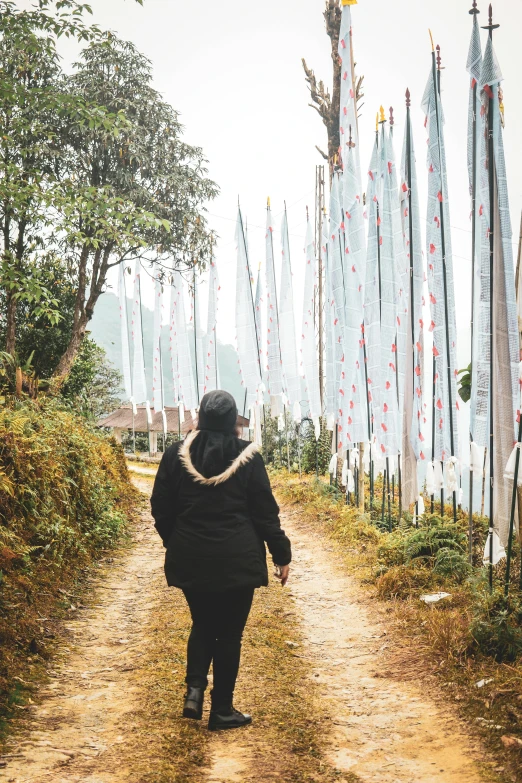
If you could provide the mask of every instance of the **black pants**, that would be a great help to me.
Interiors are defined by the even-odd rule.
[[[229,708],[232,704],[234,690],[240,663],[242,635],[252,606],[254,588],[244,588],[220,593],[200,593],[189,590],[183,591],[190,609],[193,623],[188,642],[186,683],[190,686],[206,688],[208,684],[207,676],[212,662],[214,685],[212,693],[212,708],[218,711]]]

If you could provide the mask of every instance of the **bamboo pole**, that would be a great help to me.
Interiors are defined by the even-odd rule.
[[[364,457],[365,445],[363,441],[359,445],[359,462],[357,480],[358,508],[364,512],[365,508],[365,484],[364,461]]]
[[[386,492],[386,478],[387,472],[385,467],[383,472],[382,495],[382,505],[381,520],[383,527],[385,522],[385,514]]]
[[[472,160],[472,190],[471,194],[472,208],[472,275],[471,298],[471,385],[475,375],[474,368],[475,359],[474,354],[474,332],[475,310],[475,275],[476,253],[476,236],[477,214],[476,206],[477,196],[477,124],[476,105],[478,85],[474,79],[473,89],[473,120],[472,129],[473,137]],[[470,564],[473,564],[473,500],[474,472],[472,468],[470,458],[470,471],[468,535],[468,555]],[[477,0],[473,0],[473,7],[468,13],[474,17],[481,12],[477,9]],[[470,423],[470,450],[473,436]]]
[[[519,289],[520,271],[522,259],[522,212],[521,217],[518,252],[515,284],[517,301],[517,305],[520,311],[521,304],[519,300]],[[522,517],[522,492],[518,490],[518,502],[519,524],[519,539],[522,544],[522,527],[520,524],[520,520]],[[522,324],[519,317],[518,323],[519,335],[519,348],[522,349]],[[521,591],[522,589],[522,546],[521,548],[521,558],[520,579]],[[522,360],[522,350],[520,352],[520,357]],[[519,415],[522,415],[522,410]]]
[[[510,521],[507,552],[507,559],[505,581],[505,596],[509,594],[511,568],[514,531],[514,523],[516,506],[518,491],[518,481],[520,462],[520,447],[517,448],[514,476],[510,517]],[[522,440],[522,412],[519,412],[518,445]]]
[[[437,129],[439,142],[439,164],[440,168],[442,200],[440,202],[440,209],[443,279],[445,315],[446,369],[447,373],[448,395],[450,422],[450,442],[451,456],[455,457],[455,441],[453,423],[452,377],[450,353],[451,344],[450,340],[449,327],[448,286],[447,280],[446,257],[445,225],[444,204],[446,197],[444,190],[444,180],[442,168],[443,162],[440,141],[440,135],[442,131],[439,102],[440,98],[441,65],[440,46],[437,46],[437,56],[432,50],[432,63],[434,86]],[[457,492],[453,491],[453,516],[455,523],[457,519]],[[441,513],[444,514],[444,496],[441,490]]]
[[[144,371],[145,369],[145,356],[144,347],[143,324],[142,302],[141,293],[141,262],[139,262],[137,273],[138,275],[138,292],[139,306],[141,329],[142,353],[143,357]],[[150,424],[148,412],[146,412],[147,422],[148,448],[149,457],[153,456],[151,453],[150,432]],[[146,395],[148,396],[146,388],[146,375],[145,377],[145,385]]]
[[[325,383],[324,372],[324,267],[322,249],[322,241],[323,221],[325,209],[325,183],[324,166],[316,166],[316,247],[318,262],[318,308],[317,312],[318,324],[318,346],[319,368],[319,377],[321,410],[324,416],[324,385]]]
[[[494,524],[493,514],[494,510],[494,384],[494,332],[495,328],[494,311],[494,292],[495,288],[494,267],[495,217],[494,203],[495,197],[495,183],[496,173],[494,161],[494,139],[493,114],[494,106],[492,97],[490,96],[488,110],[488,162],[490,211],[489,242],[490,264],[490,284],[489,288],[490,304],[490,383],[489,406],[489,450],[490,472],[489,523],[490,550],[489,573],[489,580],[490,590],[493,591],[493,556],[494,548],[493,544]],[[488,29],[490,41],[493,36],[493,30],[500,26],[493,24],[492,4],[489,8],[489,24],[482,29]]]
[[[410,311],[411,333],[412,357],[412,387],[413,398],[415,401],[415,374],[416,362],[415,351],[416,347],[415,343],[414,296],[414,247],[413,214],[412,173],[412,136],[411,113],[411,95],[408,87],[406,91],[407,125],[406,146],[406,159],[408,194],[409,232],[409,259],[410,289]],[[400,457],[399,460],[399,522],[402,516],[401,468]],[[416,500],[416,508],[418,503]]]
[[[387,491],[388,515],[388,519],[389,531],[392,532],[393,526],[392,522],[391,509],[391,502],[390,479],[390,460],[387,456],[386,461]]]

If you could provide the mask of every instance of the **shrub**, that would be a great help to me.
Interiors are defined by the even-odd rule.
[[[378,597],[382,599],[400,599],[404,600],[425,591],[432,589],[438,581],[430,569],[419,563],[406,566],[392,566],[378,577],[376,585]]]
[[[303,440],[301,457],[302,469],[304,473],[316,473],[316,459],[318,464],[319,475],[325,475],[328,471],[329,464],[331,459],[332,439],[332,433],[327,430],[325,420],[321,419],[321,434],[318,442],[315,438],[314,428],[311,422],[307,422],[302,425],[302,440]]]
[[[464,553],[448,547],[442,547],[437,553],[433,569],[434,573],[439,575],[454,582],[461,583],[470,576],[472,569],[467,557]]]
[[[457,524],[434,516],[427,519],[425,525],[409,533],[405,538],[405,558],[407,562],[420,558],[430,561],[436,556],[440,550],[451,550],[462,553],[466,550],[466,535]]]
[[[477,652],[494,657],[499,662],[507,661],[513,662],[522,655],[522,600],[520,596],[514,595],[506,597],[501,589],[497,589],[489,593],[482,584],[477,591],[473,608],[473,614],[470,629],[473,640],[472,649]]]
[[[126,522],[125,512],[136,496],[129,480],[122,447],[55,401],[46,400],[42,402],[18,402],[0,408],[0,690],[0,713],[6,706],[14,675],[23,675],[28,651],[46,656],[49,635],[40,617],[53,617],[59,599],[63,604],[63,589],[73,582],[89,562],[116,542]]]

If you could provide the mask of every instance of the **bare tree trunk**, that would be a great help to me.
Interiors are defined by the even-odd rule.
[[[16,324],[17,308],[16,289],[9,289],[6,296],[6,352],[14,356],[16,345]],[[19,222],[16,244],[16,257],[14,260],[14,268],[21,270],[25,249],[24,240],[27,223],[25,219]],[[4,248],[6,252],[6,256],[13,265],[12,255],[10,252],[11,248],[10,233],[10,220],[6,218],[4,229]]]
[[[326,154],[318,147],[319,151],[329,164],[330,180],[338,156],[340,144],[340,130],[339,126],[340,100],[341,65],[338,52],[342,12],[338,0],[326,0],[326,7],[324,13],[327,33],[331,41],[331,54],[333,66],[333,86],[331,95],[322,80],[318,82],[313,70],[309,68],[304,58],[302,62],[310,92],[312,103],[309,105],[319,113],[327,130],[328,146],[328,153]]]
[[[333,66],[333,83],[329,122],[327,126],[328,134],[328,154],[331,176],[336,161],[339,155],[340,143],[340,127],[339,123],[340,109],[341,64],[339,56],[339,42],[342,11],[337,0],[327,0],[324,16],[326,24],[326,30],[331,42],[331,54]]]
[[[112,248],[99,249],[95,251],[92,270],[89,295],[86,300],[88,277],[88,263],[90,255],[90,249],[84,246],[80,260],[78,285],[73,322],[73,326],[68,346],[61,358],[57,367],[52,376],[62,384],[70,372],[85,335],[88,324],[92,318],[95,306],[103,290],[109,266],[110,253]]]
[[[331,55],[333,67],[332,94],[325,86],[323,81],[318,81],[313,70],[309,68],[304,57],[302,62],[310,92],[312,103],[309,105],[319,113],[327,130],[328,150],[327,154],[317,147],[324,159],[328,160],[331,180],[334,168],[338,160],[340,147],[340,126],[339,122],[340,112],[341,75],[341,62],[339,56],[339,50],[340,30],[342,18],[342,8],[339,0],[326,0],[324,15],[326,30],[331,42]],[[355,86],[357,110],[361,106],[360,102],[364,96],[363,91],[364,77],[356,77],[352,50],[352,74]]]
[[[7,353],[14,355],[16,344],[16,316],[17,304],[15,296],[15,289],[8,288],[6,296],[6,336],[5,349]],[[4,204],[4,211],[5,215],[4,222],[2,229],[4,244],[4,258],[7,263],[12,263],[11,254],[11,243],[10,220],[8,213],[8,206]]]
[[[6,334],[5,349],[7,353],[14,356],[16,345],[16,320],[17,302],[14,290],[8,290],[6,298]]]

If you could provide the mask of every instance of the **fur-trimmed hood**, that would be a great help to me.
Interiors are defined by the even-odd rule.
[[[217,486],[227,481],[242,467],[252,460],[254,456],[258,451],[258,446],[254,443],[249,444],[233,461],[226,470],[218,475],[207,478],[200,473],[193,463],[190,451],[191,446],[200,434],[200,430],[196,430],[188,435],[180,449],[179,454],[180,461],[184,467],[196,482],[205,486]]]

